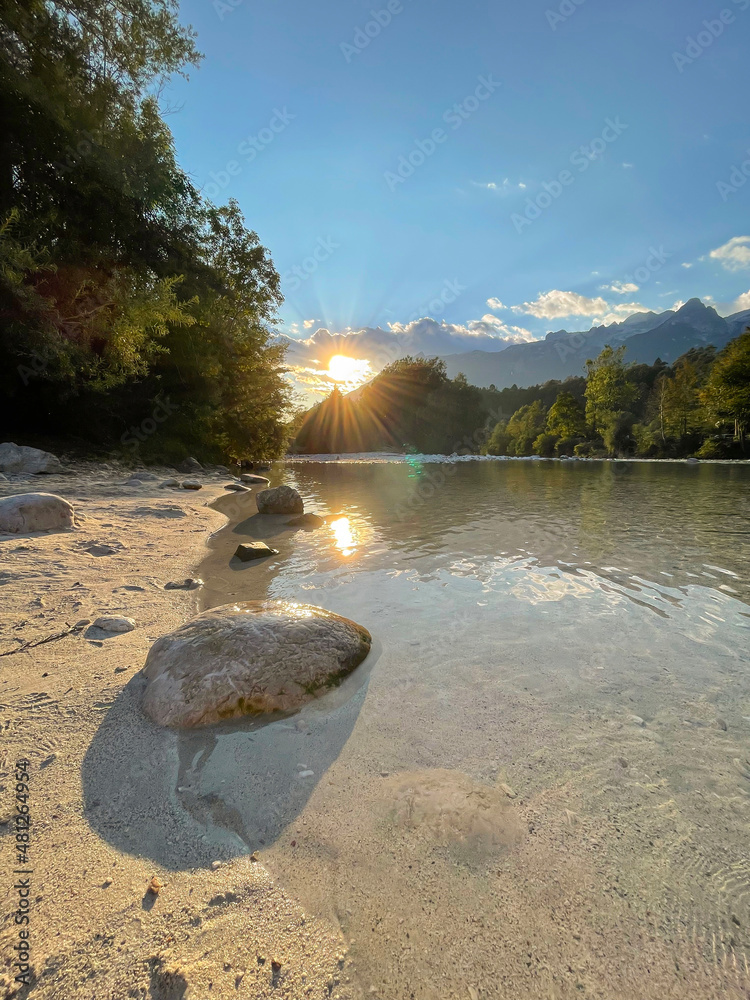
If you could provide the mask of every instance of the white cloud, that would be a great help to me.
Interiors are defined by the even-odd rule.
[[[487,306],[491,309],[496,311],[500,311],[508,309],[497,297],[492,297],[487,300]]]
[[[639,287],[636,283],[615,281],[613,284],[600,286],[602,290],[610,291],[617,294],[630,294],[639,291]]]
[[[592,320],[592,326],[607,326],[617,323],[621,323],[629,317],[635,314],[650,312],[647,307],[638,303],[618,303],[610,307],[611,311],[602,316]]]
[[[740,312],[750,310],[750,291],[741,294],[738,298],[731,302],[723,303],[717,303],[715,307],[718,313],[723,316],[728,316]]]
[[[505,178],[502,182],[471,182],[473,186],[498,194],[503,197],[518,191],[526,190],[527,185],[524,182],[512,183],[509,178]]]
[[[632,169],[634,165],[632,163],[624,162],[623,161],[622,166],[625,169]]]
[[[683,262],[681,266],[686,269],[689,269],[693,267],[693,263]]]
[[[710,252],[709,257],[720,262],[721,266],[728,271],[736,271],[750,268],[750,236],[739,236],[731,239],[724,245]]]
[[[553,290],[539,295],[537,300],[512,307],[513,311],[534,316],[538,318],[553,319],[569,317],[596,316],[608,310],[608,303],[601,297],[592,299],[570,291]]]
[[[321,321],[317,319],[307,319],[303,321],[304,330],[310,329],[317,323]]]
[[[685,304],[684,300],[679,299],[672,305],[671,309],[675,312],[682,308]]]

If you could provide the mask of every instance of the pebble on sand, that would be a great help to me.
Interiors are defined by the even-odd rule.
[[[124,633],[132,631],[136,628],[136,623],[134,619],[122,616],[101,616],[94,621],[93,627],[107,632],[118,633]]]

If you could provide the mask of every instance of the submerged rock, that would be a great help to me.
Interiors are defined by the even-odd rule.
[[[150,649],[143,671],[148,682],[142,707],[153,721],[164,726],[198,726],[241,715],[295,710],[342,680],[362,662],[370,651],[371,635],[359,624],[317,607],[285,601],[260,601],[228,605],[207,611],[157,641]]]
[[[270,480],[262,476],[251,474],[242,474],[240,478],[243,483],[259,485],[270,485]]]
[[[69,529],[74,527],[74,509],[71,504],[57,495],[45,493],[31,493],[27,494],[13,495],[0,499],[0,533],[26,533]]]
[[[321,517],[313,513],[306,513],[292,519],[287,522],[288,525],[292,527],[317,528],[322,526],[327,522]]]
[[[292,514],[302,514],[304,510],[304,503],[299,493],[294,489],[288,486],[281,486],[259,492],[256,498],[258,510],[261,514],[279,515]]]
[[[231,483],[224,486],[225,490],[237,492],[250,492],[248,488],[239,483]]]
[[[235,552],[234,556],[244,562],[250,561],[267,556],[278,554],[278,550],[272,548],[263,542],[241,543]]]
[[[31,475],[57,473],[62,471],[61,461],[54,455],[48,452],[27,446],[19,446],[11,442],[0,443],[0,472],[21,475]]]

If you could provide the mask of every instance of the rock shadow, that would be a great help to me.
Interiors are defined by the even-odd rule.
[[[93,831],[116,848],[133,855],[148,857],[171,871],[208,866],[215,860],[225,860],[269,847],[300,813],[328,768],[335,761],[352,732],[365,698],[371,670],[380,652],[377,642],[367,659],[338,687],[293,715],[238,719],[194,730],[170,730],[155,725],[140,709],[146,681],[140,672],[127,684],[105,716],[86,753],[82,767],[84,813]]]

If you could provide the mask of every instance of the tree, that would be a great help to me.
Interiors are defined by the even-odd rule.
[[[744,451],[745,437],[750,421],[750,328],[724,348],[717,357],[709,373],[701,398],[710,414],[720,422],[731,422],[734,427],[734,433]]]
[[[509,453],[521,456],[526,456],[532,454],[534,441],[545,429],[545,410],[541,401],[537,400],[531,404],[524,406],[515,412],[508,422],[507,431],[510,438]]]
[[[628,410],[639,397],[638,387],[629,379],[629,366],[624,363],[625,346],[615,349],[607,345],[595,360],[586,360],[588,378],[586,392],[586,417],[589,424],[595,431],[601,433],[611,413]]]
[[[698,373],[689,360],[682,359],[675,364],[673,377],[663,381],[663,397],[661,405],[662,422],[669,432],[684,438],[699,420],[698,403]]]
[[[573,438],[585,435],[586,423],[584,409],[575,397],[570,392],[561,392],[550,409],[547,418],[547,428],[549,432],[563,438]]]

